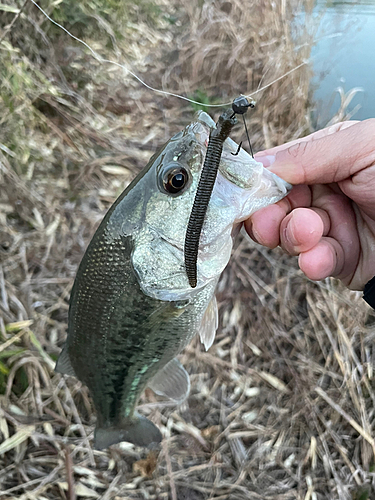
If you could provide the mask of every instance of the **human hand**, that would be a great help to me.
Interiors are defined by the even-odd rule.
[[[299,255],[299,267],[311,280],[320,280],[332,275],[339,279],[352,290],[363,290],[364,286],[375,274],[375,118],[360,122],[352,121],[343,122],[319,131],[304,138],[259,153],[254,157],[283,179],[295,186],[286,198],[253,214],[245,223],[246,230],[254,240],[270,248],[274,248],[279,245],[291,255]]]

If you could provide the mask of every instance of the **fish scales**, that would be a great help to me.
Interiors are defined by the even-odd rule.
[[[109,210],[92,239],[80,264],[71,295],[67,340],[56,366],[56,371],[76,377],[89,387],[97,416],[95,443],[99,449],[121,441],[127,441],[143,446],[162,440],[160,432],[154,424],[136,412],[136,404],[143,390],[148,386],[157,393],[180,402],[188,395],[190,385],[188,375],[176,357],[198,332],[207,349],[212,344],[217,326],[217,310],[214,291],[219,278],[229,259],[234,235],[238,232],[241,222],[255,210],[281,199],[289,189],[286,183],[270,173],[243,151],[234,158],[230,153],[237,150],[237,145],[229,139],[225,141],[219,171],[203,225],[197,263],[197,288],[191,289],[185,272],[183,248],[186,230],[204,160],[209,132],[216,125],[207,114],[201,113],[197,119],[169,141],[150,161]]]
[[[154,299],[146,295],[141,291],[129,258],[132,248],[132,241],[130,237],[121,237],[114,240],[108,235],[104,220],[103,230],[98,232],[88,248],[78,272],[81,277],[74,288],[72,294],[69,328],[76,333],[71,342],[66,343],[70,357],[86,358],[88,352],[100,353],[100,356],[88,358],[84,363],[75,365],[74,370],[78,378],[90,387],[98,417],[98,426],[107,426],[118,425],[122,419],[130,416],[132,409],[146,385],[148,379],[158,371],[160,364],[165,364],[176,356],[195,334],[200,319],[199,310],[203,313],[210,298],[209,290],[202,290],[180,315],[181,304]],[[175,312],[178,317],[171,319],[171,313]],[[100,335],[91,335],[95,331],[99,331]],[[126,293],[130,289],[132,294]]]

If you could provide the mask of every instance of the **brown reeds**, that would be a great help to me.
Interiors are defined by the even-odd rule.
[[[207,353],[195,339],[181,357],[191,376],[192,390],[188,401],[179,407],[162,402],[147,390],[139,408],[163,429],[164,441],[160,453],[138,449],[125,443],[100,452],[92,449],[93,412],[87,389],[72,378],[65,379],[52,370],[65,338],[69,295],[78,264],[89,240],[107,208],[161,144],[190,120],[194,110],[184,102],[149,93],[120,69],[100,64],[83,48],[49,23],[32,4],[5,0],[0,5],[1,72],[0,95],[0,497],[9,499],[46,500],[82,498],[172,500],[296,499],[301,500],[371,498],[374,464],[373,416],[374,412],[374,315],[357,294],[348,291],[332,279],[316,284],[303,277],[294,260],[278,250],[269,251],[241,237],[217,289],[221,325],[214,345]],[[197,89],[206,102],[229,100],[271,82],[308,58],[313,32],[308,16],[311,6],[309,0],[246,2],[225,2],[152,3],[97,2],[97,13],[85,2],[42,3],[49,13],[91,44],[104,57],[126,62],[150,83],[193,95]],[[310,131],[308,85],[311,72],[307,64],[259,94],[257,110],[249,119],[252,138],[258,149],[292,139]],[[304,8],[304,22],[295,18]]]

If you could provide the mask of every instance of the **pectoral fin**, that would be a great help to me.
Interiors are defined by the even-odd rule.
[[[210,302],[202,318],[201,324],[199,329],[200,341],[204,344],[206,351],[212,346],[218,326],[218,310],[217,303],[215,295]]]
[[[190,382],[189,375],[179,361],[176,358],[172,360],[161,370],[155,375],[148,385],[156,394],[165,396],[179,403],[183,402],[188,396],[190,389]]]
[[[75,377],[77,378],[73,368],[70,361],[67,349],[66,344],[65,344],[56,363],[55,370],[58,373],[60,373]]]

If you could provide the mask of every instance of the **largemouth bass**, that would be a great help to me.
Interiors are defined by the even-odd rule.
[[[257,210],[283,198],[291,186],[267,170],[242,149],[236,157],[237,144],[229,138],[225,140],[218,173],[200,235],[197,265],[197,285],[193,289],[189,284],[184,265],[184,243],[186,230],[206,152],[209,134],[215,123],[206,113],[200,112],[196,120],[172,138],[150,159],[149,163],[120,196],[107,213],[92,239],[80,264],[71,294],[67,340],[56,366],[56,371],[76,377],[89,387],[97,415],[95,446],[100,449],[124,440],[143,447],[161,440],[161,433],[151,421],[138,414],[135,409],[142,391],[147,387],[178,402],[186,399],[190,387],[189,376],[176,357],[197,332],[207,349],[212,345],[218,322],[217,308],[214,292],[220,276],[230,258],[233,240],[242,222]]]

